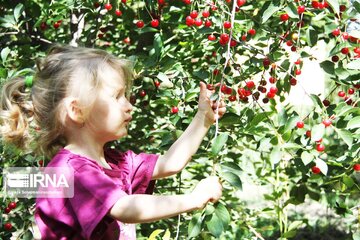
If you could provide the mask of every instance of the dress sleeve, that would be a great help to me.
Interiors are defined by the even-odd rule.
[[[131,162],[132,164],[130,173],[131,185],[133,194],[152,194],[154,189],[155,184],[155,180],[151,180],[152,178],[154,169],[159,155],[153,154],[148,154],[144,153],[136,154],[129,150],[128,154],[129,158],[131,155]]]
[[[127,195],[121,188],[121,187],[102,171],[100,167],[94,164],[85,164],[81,161],[82,166],[74,166],[74,197],[69,199],[73,209],[82,228],[83,235],[88,239],[90,238],[95,228],[101,221],[116,202],[123,196]],[[79,165],[79,161],[72,161],[77,163],[74,164]]]

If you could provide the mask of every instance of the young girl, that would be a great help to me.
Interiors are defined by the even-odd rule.
[[[47,167],[64,167],[72,169],[74,173],[74,196],[70,198],[37,198],[35,218],[43,239],[136,239],[134,223],[148,222],[171,217],[186,212],[204,208],[208,202],[217,202],[221,196],[222,188],[217,177],[209,177],[200,181],[191,193],[182,195],[160,196],[150,195],[154,187],[154,180],[175,174],[182,170],[197,150],[206,133],[217,117],[221,117],[225,112],[225,104],[221,101],[218,106],[208,98],[211,94],[204,83],[200,83],[200,92],[198,110],[193,120],[181,137],[175,142],[163,156],[142,153],[136,154],[131,151],[123,152],[105,148],[105,144],[127,135],[127,128],[131,118],[132,106],[126,97],[129,90],[132,73],[129,69],[127,61],[118,59],[104,51],[92,49],[55,46],[50,50],[48,55],[38,65],[31,89],[25,90],[29,85],[29,79],[16,78],[7,82],[3,88],[1,103],[1,130],[3,139],[25,149],[30,141],[35,142],[40,153],[53,157]],[[37,138],[33,137],[34,128]]]

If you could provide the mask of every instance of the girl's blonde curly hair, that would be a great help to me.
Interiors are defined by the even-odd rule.
[[[110,54],[102,50],[86,48],[78,48],[60,45],[57,45],[52,47],[45,58],[37,61],[37,69],[34,76],[33,85],[31,89],[26,88],[24,78],[18,77],[8,80],[2,88],[0,100],[1,104],[0,115],[0,130],[2,138],[5,142],[14,144],[18,147],[27,151],[35,150],[36,153],[51,157],[62,147],[66,146],[66,140],[64,135],[65,119],[65,111],[63,103],[64,98],[68,96],[78,97],[82,110],[86,117],[93,106],[105,75],[106,66],[109,66],[120,74],[125,82],[127,91],[129,91],[133,76],[129,61],[117,58]]]

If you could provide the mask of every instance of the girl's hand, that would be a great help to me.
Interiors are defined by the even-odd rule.
[[[220,182],[218,177],[214,176],[212,176],[204,179],[199,182],[191,194],[191,198],[193,199],[197,209],[203,209],[209,201],[210,202],[214,203],[216,202],[221,198],[222,194],[222,186]]]
[[[209,126],[213,124],[216,120],[220,118],[225,114],[226,110],[226,105],[222,97],[218,103],[218,100],[212,101],[210,99],[211,95],[216,91],[214,90],[208,90],[205,83],[204,82],[200,82],[200,93],[198,105],[198,113],[204,116],[205,118],[205,123]]]

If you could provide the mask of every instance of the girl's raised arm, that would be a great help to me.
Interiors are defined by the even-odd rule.
[[[153,179],[157,179],[166,177],[177,173],[185,167],[191,158],[193,154],[195,154],[207,132],[216,119],[222,117],[226,110],[224,101],[220,101],[218,111],[216,115],[217,103],[210,100],[210,96],[214,91],[207,90],[206,84],[200,81],[200,93],[198,107],[198,111],[190,124],[185,131],[175,143],[170,148],[164,155],[160,156],[155,166],[153,175]]]

